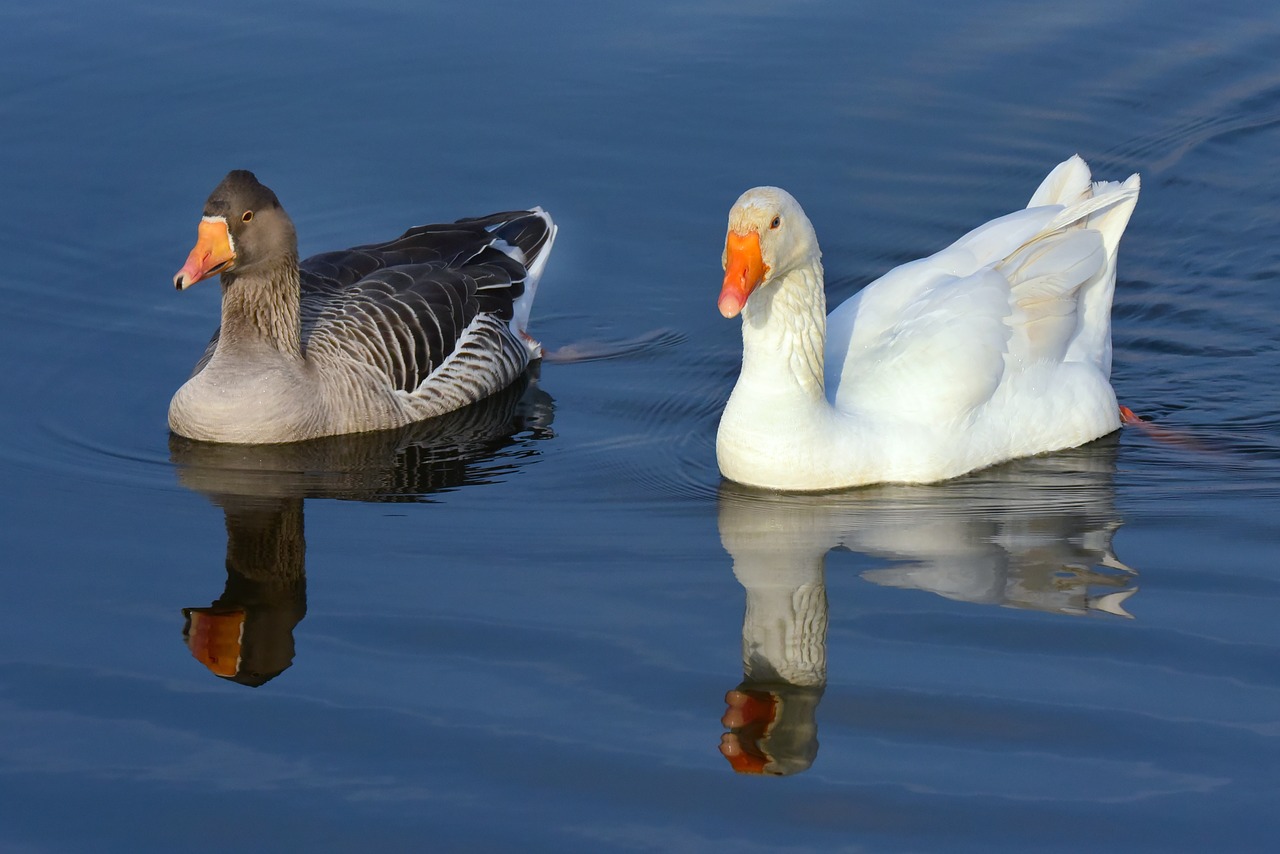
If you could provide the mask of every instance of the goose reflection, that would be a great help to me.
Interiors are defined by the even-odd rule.
[[[733,572],[747,593],[743,629],[743,681],[727,694],[720,750],[737,772],[780,775],[802,772],[813,763],[818,748],[815,712],[826,682],[826,640],[828,608],[824,582],[825,557],[831,549],[843,548],[897,562],[895,566],[863,572],[862,578],[878,585],[925,590],[954,600],[1075,615],[1102,612],[1126,618],[1125,601],[1137,591],[1134,571],[1119,561],[1112,549],[1112,537],[1121,524],[1114,505],[1114,475],[1118,438],[1114,435],[1071,451],[1020,460],[937,486],[888,485],[829,494],[777,494],[723,482],[719,494],[719,527],[722,543],[733,559]]]
[[[205,495],[224,511],[227,531],[226,582],[222,595],[206,607],[184,608],[184,639],[193,656],[219,677],[250,686],[262,685],[288,668],[294,659],[293,629],[306,614],[305,540],[303,502],[307,497],[383,502],[424,501],[429,495],[499,478],[536,457],[531,441],[550,437],[554,408],[552,397],[539,388],[532,372],[508,389],[462,410],[396,430],[325,438],[283,445],[247,446],[202,443],[171,434],[169,451],[181,484]]]

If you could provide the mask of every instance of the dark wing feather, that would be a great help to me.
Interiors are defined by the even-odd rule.
[[[192,371],[191,376],[193,377],[201,372],[211,359],[217,347],[220,336],[220,325],[213,334],[204,352],[195,365]]]
[[[496,213],[485,217],[460,220],[458,224],[469,224],[478,225],[505,242],[520,249],[529,265],[541,253],[551,233],[546,220],[541,216],[532,214],[528,211]]]
[[[413,392],[454,350],[462,333],[480,313],[493,314],[508,322],[513,316],[513,302],[523,294],[527,268],[494,244],[499,241],[518,248],[530,264],[545,244],[549,233],[546,221],[539,215],[522,210],[448,224],[419,226],[388,242],[312,256],[301,263],[303,346],[328,348],[372,365],[385,374],[394,388]]]

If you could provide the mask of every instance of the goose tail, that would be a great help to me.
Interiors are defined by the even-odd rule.
[[[549,214],[540,207],[535,207],[490,229],[496,239],[494,245],[526,268],[526,273],[522,291],[512,304],[511,332],[529,346],[531,358],[540,358],[542,346],[528,333],[528,324],[533,302],[556,236],[557,228]]]
[[[1085,161],[1076,154],[1050,172],[1031,199],[1032,204],[1056,204],[1064,207],[1042,232],[1046,234],[1061,230],[1082,229],[1095,232],[1100,236],[1105,257],[1100,269],[1081,287],[1077,297],[1078,307],[1077,330],[1070,342],[1065,358],[1069,361],[1090,361],[1096,364],[1105,376],[1110,375],[1112,356],[1110,319],[1116,276],[1118,246],[1136,204],[1140,190],[1140,177],[1135,173],[1123,182],[1094,182]]]

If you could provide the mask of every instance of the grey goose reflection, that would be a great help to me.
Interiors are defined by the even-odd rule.
[[[1111,541],[1122,522],[1116,509],[1113,483],[1118,439],[1114,434],[1077,449],[1012,462],[940,485],[887,485],[829,494],[773,493],[723,481],[720,486],[718,523],[722,544],[733,560],[733,572],[746,594],[742,636],[743,681],[727,693],[720,750],[738,773],[790,775],[808,769],[818,753],[817,708],[827,684],[829,604],[825,584],[827,553],[840,548],[891,561],[893,566],[863,572],[861,578],[879,585],[922,590],[959,601],[1080,616],[1095,613],[1127,617],[1126,600],[1137,592],[1135,571],[1116,558]]]
[[[553,400],[536,383],[536,365],[513,385],[471,406],[395,430],[325,438],[290,444],[249,446],[200,442],[171,435],[170,456],[182,485],[203,494],[223,510],[227,535],[225,588],[209,606],[184,608],[183,638],[193,656],[214,675],[254,688],[278,676],[294,662],[293,630],[306,614],[304,499],[313,498],[383,502],[425,502],[440,493],[505,478],[537,459],[536,441],[552,438]]]
[[[557,229],[540,207],[412,228],[394,240],[325,253],[299,262],[295,227],[274,193],[245,170],[230,172],[207,199],[195,247],[173,281],[179,290],[217,274],[222,286],[221,323],[192,374],[171,400],[168,423],[175,434],[199,440],[246,444],[291,442],[325,436],[394,428],[449,412],[484,398],[510,385],[542,351],[527,329],[533,299]]]

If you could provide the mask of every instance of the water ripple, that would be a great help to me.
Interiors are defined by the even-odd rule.
[[[623,340],[583,340],[561,345],[544,353],[544,361],[554,364],[563,364],[629,358],[656,353],[663,350],[677,347],[685,341],[685,335],[673,329],[659,328]]]

